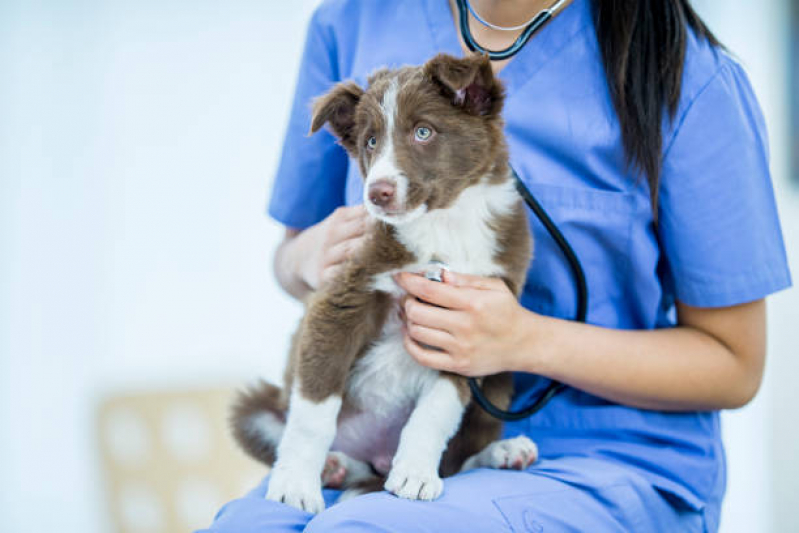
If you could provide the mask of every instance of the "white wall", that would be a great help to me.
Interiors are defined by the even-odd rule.
[[[274,286],[269,260],[280,231],[264,214],[270,178],[275,169],[304,35],[305,22],[315,0],[301,2],[192,0],[84,1],[0,1],[0,243],[0,480],[0,530],[24,532],[56,531],[92,533],[108,530],[96,517],[100,493],[93,429],[94,403],[104,392],[122,389],[214,383],[260,374],[278,378],[289,332],[300,310]]]
[[[315,2],[187,0],[125,2],[121,0],[6,0],[0,4],[0,402],[0,476],[5,482],[0,495],[1,530],[105,532],[97,507],[101,491],[92,431],[94,402],[109,390],[233,381],[259,374],[275,379],[299,308],[280,293],[271,278],[269,260],[280,231],[263,213],[283,131],[307,16]],[[775,297],[770,306],[771,355],[765,385],[757,401],[740,412],[724,415],[731,467],[723,531],[799,531],[790,499],[799,493],[797,464],[799,432],[791,419],[797,398],[793,381],[799,370],[796,290]],[[768,118],[781,212],[793,265],[799,265],[799,198],[787,184],[787,122],[784,62],[786,0],[759,3],[756,11],[747,0],[704,1],[701,6],[715,29],[748,66]]]

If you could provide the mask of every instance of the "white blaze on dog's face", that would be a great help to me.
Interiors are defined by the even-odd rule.
[[[312,132],[328,122],[341,143],[358,162],[364,181],[364,203],[372,216],[392,225],[400,225],[415,220],[427,212],[451,205],[463,189],[480,181],[505,156],[500,113],[503,99],[502,87],[494,77],[487,57],[473,56],[462,60],[441,54],[422,66],[379,71],[370,77],[366,91],[352,83],[340,84],[315,103]]]
[[[366,144],[363,148],[366,153],[365,160],[370,162],[364,185],[364,205],[371,215],[386,222],[397,224],[417,218],[427,210],[426,204],[421,203],[408,210],[408,199],[409,179],[399,164],[393,138],[397,128],[399,81],[397,76],[388,79],[388,86],[383,93],[379,106],[382,117],[383,130],[381,135],[383,142],[378,145],[378,132],[374,126],[366,131]]]

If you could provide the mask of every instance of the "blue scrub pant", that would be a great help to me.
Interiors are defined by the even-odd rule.
[[[443,496],[432,502],[408,501],[383,492],[364,495],[333,505],[341,492],[325,489],[324,494],[328,509],[316,516],[282,504],[264,499],[269,478],[246,496],[226,504],[219,512],[207,533],[316,532],[340,531],[345,532],[425,533],[458,532],[577,532],[581,533],[630,532],[705,532],[705,524],[701,513],[676,508],[641,476],[614,463],[590,457],[562,457],[538,462],[524,472],[478,469],[445,479]]]

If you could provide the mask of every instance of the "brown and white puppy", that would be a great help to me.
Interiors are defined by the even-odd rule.
[[[360,167],[367,210],[376,220],[361,251],[347,261],[339,277],[313,294],[294,339],[283,390],[264,384],[241,395],[231,420],[237,440],[253,457],[273,466],[267,497],[314,513],[323,510],[322,484],[350,489],[350,495],[382,488],[404,498],[431,500],[441,495],[443,477],[474,467],[523,468],[536,459],[537,449],[526,436],[498,442],[502,425],[471,402],[466,378],[419,366],[404,349],[396,304],[402,293],[390,277],[398,271],[423,271],[433,260],[445,263],[455,272],[501,277],[517,296],[521,290],[531,255],[531,238],[524,209],[510,172],[501,116],[503,89],[484,56],[459,59],[441,54],[422,66],[379,71],[369,78],[366,91],[353,83],[341,83],[315,102],[311,131],[327,124]],[[483,390],[494,403],[507,408],[513,390],[509,373],[483,378]]]

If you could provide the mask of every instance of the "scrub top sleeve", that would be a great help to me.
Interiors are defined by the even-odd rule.
[[[338,207],[344,204],[344,195],[348,161],[345,151],[335,143],[335,138],[325,129],[309,136],[311,106],[313,99],[327,92],[339,79],[336,45],[331,27],[320,21],[320,10],[316,11],[310,22],[296,87],[293,104],[277,173],[275,177],[268,209],[269,215],[289,228],[304,229],[324,219]]]
[[[775,201],[769,168],[766,129],[760,109],[745,73],[737,63],[728,60],[679,116],[670,144],[666,146],[660,190],[658,233],[676,298],[686,304],[699,307],[729,306],[756,300],[790,286],[791,282]]]

